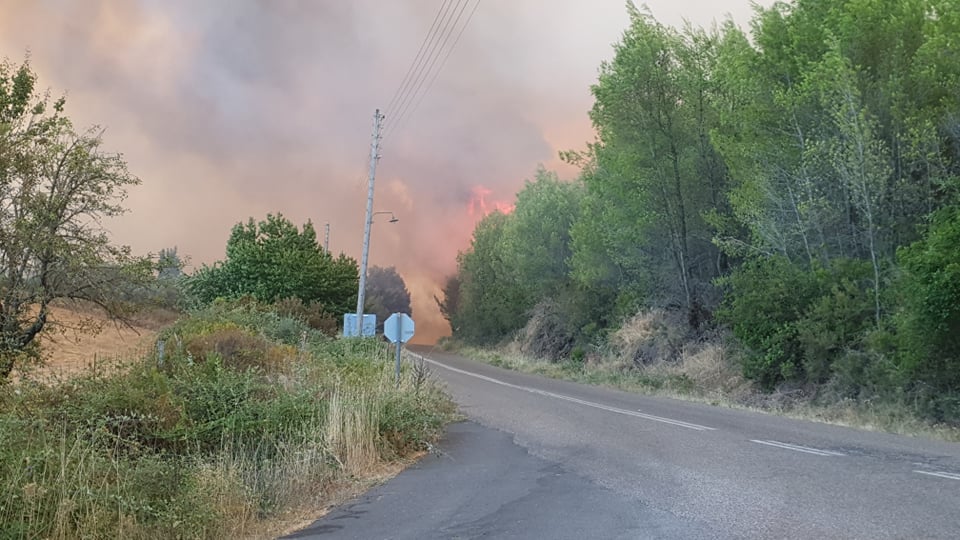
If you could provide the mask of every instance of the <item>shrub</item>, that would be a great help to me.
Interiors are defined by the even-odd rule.
[[[864,337],[869,330],[875,329],[874,298],[870,289],[872,276],[870,264],[865,261],[839,260],[833,263],[829,270],[820,270],[816,272],[820,296],[813,301],[796,325],[797,336],[801,349],[803,374],[805,381],[819,384],[827,381],[833,374],[835,361],[846,356],[850,358],[865,358],[849,352],[861,350]]]
[[[867,262],[850,259],[836,259],[827,267],[816,267],[810,270],[797,266],[782,256],[748,261],[722,282],[727,289],[723,304],[718,313],[720,320],[730,325],[735,336],[748,349],[743,358],[743,376],[756,381],[767,391],[783,381],[820,384],[828,381],[834,372],[834,363],[852,351],[862,350],[864,336],[876,326],[872,286],[871,268]]]
[[[263,336],[253,334],[241,328],[228,326],[189,339],[186,343],[186,350],[195,362],[203,362],[215,358],[220,360],[227,367],[238,370],[259,369],[269,373],[281,370],[295,353],[289,346],[280,346],[272,344]]]
[[[775,256],[748,261],[720,283],[727,289],[721,309],[717,313],[719,319],[730,326],[735,336],[749,350],[743,359],[744,376],[758,382],[764,389],[771,389],[779,382],[796,376],[802,365],[802,350],[796,325],[819,293],[815,274],[800,269],[784,257]]]
[[[935,214],[923,239],[898,251],[898,258],[905,272],[897,286],[905,308],[897,316],[897,327],[899,332],[901,365],[905,379],[925,404],[926,412],[936,419],[960,419],[960,318],[960,207],[950,207]]]
[[[680,358],[684,343],[689,339],[690,327],[684,322],[684,314],[678,311],[667,311],[657,309],[638,313],[625,321],[620,328],[611,335],[611,343],[619,352],[619,356],[638,366],[674,361]]]
[[[300,363],[278,362],[294,349],[267,336],[287,319],[253,304],[225,303],[191,314],[163,334],[174,344],[161,368],[152,357],[105,375],[92,373],[58,384],[23,381],[0,397],[0,538],[217,538],[249,536],[258,521],[300,505],[354,475],[365,476],[383,460],[400,457],[435,440],[453,413],[452,404],[435,386],[407,374],[399,389],[394,386],[387,346],[378,340],[331,340],[310,329]]]
[[[402,456],[412,451],[423,450],[428,442],[437,440],[441,434],[446,420],[455,412],[452,403],[448,401],[434,388],[421,388],[422,392],[390,394],[385,400],[379,418],[379,430],[389,447],[387,452],[393,455]]]
[[[292,297],[277,301],[273,306],[273,311],[284,317],[293,318],[302,321],[309,327],[330,336],[337,336],[339,329],[339,323],[336,315],[325,310],[323,304],[315,301],[306,304],[298,298]]]

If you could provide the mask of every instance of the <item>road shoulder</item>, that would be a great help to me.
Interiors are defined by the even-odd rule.
[[[512,435],[471,422],[461,422],[450,426],[439,446],[441,452],[428,455],[393,479],[333,511],[303,530],[285,537],[292,539],[327,538],[389,538],[404,539],[493,537],[498,538],[529,538],[532,534],[545,538],[713,538],[717,535],[703,526],[630,500],[568,470],[562,465],[532,455],[514,442]]]

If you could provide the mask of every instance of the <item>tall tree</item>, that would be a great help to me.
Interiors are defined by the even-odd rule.
[[[524,292],[524,296],[533,302],[556,293],[569,279],[572,250],[570,230],[579,213],[583,187],[581,183],[561,181],[557,175],[539,167],[532,181],[527,181],[522,189],[518,192],[513,212],[509,215],[504,228],[502,242],[504,261],[512,279]],[[528,309],[532,306],[517,306],[522,309]]]
[[[458,310],[451,321],[457,337],[476,343],[489,343],[501,340],[523,326],[527,316],[526,309],[532,305],[522,288],[517,285],[513,273],[506,260],[503,239],[505,229],[510,217],[498,211],[483,218],[476,226],[470,248],[458,256],[459,296]]]
[[[955,40],[944,37],[960,29],[957,0],[795,0],[759,10],[753,26],[755,47],[744,39],[728,41],[721,48],[717,82],[738,105],[722,111],[714,138],[731,173],[730,200],[736,217],[719,226],[718,242],[728,254],[751,260],[730,279],[725,302],[733,330],[751,350],[746,366],[760,367],[767,384],[794,377],[822,383],[832,375],[835,362],[867,347],[867,332],[884,332],[886,316],[897,310],[884,290],[895,280],[896,248],[917,240],[925,216],[956,200],[958,153],[950,122],[960,110],[958,94],[946,87],[959,81],[957,63],[943,60],[960,50]],[[797,290],[790,305],[777,305],[783,290]],[[777,322],[776,328],[747,321],[751,316]],[[806,293],[783,283],[814,283]],[[861,354],[856,370],[865,371]]]
[[[613,62],[602,64],[599,82],[591,88],[596,99],[591,114],[599,139],[591,149],[592,164],[584,171],[587,198],[580,221],[574,228],[574,271],[582,282],[616,275],[618,289],[633,290],[639,303],[674,305],[689,311],[692,322],[699,321],[712,278],[719,274],[724,263],[712,241],[713,231],[704,218],[710,212],[724,211],[726,171],[711,141],[711,129],[716,122],[717,92],[713,80],[719,37],[716,32],[705,32],[689,28],[682,34],[657,22],[649,14],[630,8],[631,24],[616,47]],[[605,269],[606,277],[596,275],[597,269]]]
[[[454,273],[445,280],[443,288],[443,298],[433,297],[442,315],[448,322],[454,335],[459,335],[459,328],[460,318],[459,313],[461,305],[460,297],[461,293],[460,291],[461,287],[459,273]]]
[[[184,262],[178,253],[177,247],[161,249],[158,255],[157,267],[158,279],[175,279],[181,277],[183,273]]]
[[[740,244],[753,254],[778,253],[797,261],[827,263],[837,257],[869,257],[871,235],[877,255],[892,260],[894,247],[917,240],[917,218],[936,209],[943,201],[943,188],[957,173],[957,150],[950,145],[949,119],[959,111],[957,93],[948,91],[943,84],[959,80],[956,64],[942,61],[959,47],[941,35],[957,28],[957,0],[800,0],[760,10],[754,25],[755,50],[748,45],[724,50],[720,84],[740,92],[744,106],[723,116],[720,147],[736,182],[731,196],[739,220],[752,234]],[[863,193],[841,177],[852,179],[829,154],[852,135],[850,120],[861,117],[859,135],[869,134],[871,141],[861,141],[875,154],[874,165],[888,169],[873,191],[869,225]],[[723,239],[726,246],[737,245],[733,232]],[[838,106],[857,113],[838,116]]]
[[[139,180],[129,172],[121,156],[102,150],[102,131],[96,128],[78,133],[64,113],[66,101],[62,98],[53,101],[36,87],[36,76],[27,63],[17,66],[4,59],[0,64],[0,381],[7,377],[17,362],[37,353],[36,338],[45,328],[59,323],[51,316],[50,304],[59,299],[93,302],[114,318],[122,319],[135,307],[116,292],[147,280],[153,268],[148,260],[132,256],[129,248],[114,246],[102,224],[103,220],[124,213],[122,202],[129,186],[138,184]]]

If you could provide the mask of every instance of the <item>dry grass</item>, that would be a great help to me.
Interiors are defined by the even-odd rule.
[[[659,310],[638,314],[613,333],[606,348],[588,353],[584,363],[552,362],[525,355],[518,343],[510,343],[495,350],[487,350],[455,345],[459,353],[504,368],[639,393],[706,403],[713,405],[777,414],[789,417],[869,430],[960,442],[960,428],[943,425],[933,425],[917,417],[905,404],[847,401],[819,405],[802,393],[785,390],[765,394],[743,377],[737,359],[721,338],[703,341],[689,341],[679,322]]]
[[[272,539],[290,534],[308,527],[315,521],[326,515],[335,508],[361,495],[373,487],[385,483],[427,454],[422,451],[410,455],[400,460],[382,463],[349,480],[332,480],[315,499],[298,505],[286,511],[275,520],[263,524],[256,530],[245,536],[251,539]]]
[[[616,352],[615,356],[639,366],[679,361],[690,338],[689,327],[677,313],[657,309],[639,313],[624,322],[622,326],[610,336],[609,343]]]
[[[664,318],[662,309],[638,313],[629,319],[611,335],[610,343],[622,351],[627,351],[651,340],[655,337],[658,324],[658,322]]]
[[[353,476],[373,468],[381,461],[377,446],[380,407],[376,404],[376,398],[369,396],[362,392],[351,395],[344,392],[341,388],[337,387],[328,405],[326,425],[326,443],[331,455],[337,459],[341,469]]]
[[[421,365],[406,365],[400,385],[395,385],[391,353],[382,342],[331,340],[320,335],[302,336],[297,346],[281,341],[297,325],[238,307],[224,306],[189,316],[164,333],[182,337],[182,347],[167,347],[168,369],[155,370],[152,342],[169,319],[162,313],[135,330],[105,326],[100,334],[75,338],[67,334],[45,343],[49,362],[13,384],[0,414],[0,537],[89,538],[271,538],[301,528],[334,506],[391,477],[418,458],[439,437],[444,423],[454,418],[455,407]],[[67,310],[58,305],[54,315],[66,324],[88,324],[95,312]],[[243,400],[230,409],[218,410],[217,403],[243,395]],[[254,418],[261,423],[252,431],[247,427]],[[188,413],[191,420],[177,424]]]
[[[173,322],[177,316],[172,312],[162,311],[142,314],[133,327],[119,326],[111,322],[100,312],[90,309],[79,309],[54,306],[51,310],[51,318],[64,328],[43,333],[39,339],[45,360],[39,365],[17,366],[12,374],[11,380],[16,381],[27,375],[33,378],[63,380],[89,370],[100,371],[113,369],[125,359],[138,357],[151,348],[159,330]]]
[[[649,376],[665,378],[674,377],[689,381],[691,385],[682,392],[670,392],[670,396],[691,395],[706,401],[723,401],[738,402],[743,398],[756,392],[754,385],[743,377],[738,367],[731,357],[726,346],[721,343],[708,342],[700,344],[690,344],[682,348],[678,361],[672,362],[660,362],[640,368],[640,372]]]
[[[417,452],[398,460],[385,461],[379,455],[370,453],[377,427],[366,424],[350,432],[360,440],[339,440],[350,471],[346,476],[329,466],[328,433],[320,421],[312,427],[301,432],[302,439],[290,445],[289,450],[270,462],[252,461],[241,448],[231,448],[229,442],[214,463],[199,461],[186,469],[192,489],[184,503],[205,508],[211,513],[204,523],[190,525],[191,536],[207,538],[238,538],[261,539],[273,538],[302,529],[340,504],[393,477],[426,453]],[[25,530],[45,528],[41,520],[54,525],[48,538],[66,540],[109,531],[112,538],[155,538],[157,530],[143,527],[132,514],[122,509],[129,494],[122,489],[113,493],[118,503],[115,511],[106,511],[102,505],[92,503],[85,489],[101,482],[93,476],[102,473],[105,457],[87,441],[64,435],[56,446],[58,467],[43,470],[43,476],[27,481],[25,471],[22,477],[5,479],[0,485],[21,486],[19,496],[28,503],[28,509],[19,516],[0,515],[21,521]],[[264,493],[274,494],[273,505],[285,510],[265,520],[258,505]],[[118,465],[113,471],[122,476],[131,474]],[[178,524],[170,523],[170,533],[178,530]],[[336,413],[343,418],[358,418],[355,415]],[[359,450],[347,445],[360,444]]]
[[[384,363],[369,385],[358,386],[355,382],[340,384],[326,397],[326,407],[319,408],[317,417],[283,436],[285,442],[269,460],[257,459],[257,451],[226,439],[213,460],[198,458],[184,461],[181,474],[189,476],[187,493],[170,495],[186,498],[182,504],[202,508],[203,522],[178,525],[192,537],[215,538],[273,538],[303,528],[337,505],[396,475],[425,454],[421,449],[398,455],[385,441],[380,431],[381,413],[389,407],[386,402],[413,391],[430,391],[435,388],[409,367],[399,388],[394,385],[392,365]],[[156,526],[147,528],[123,508],[129,486],[135,486],[152,464],[124,463],[119,455],[105,455],[102,449],[73,434],[63,433],[61,439],[53,443],[60,455],[37,476],[22,467],[17,475],[0,480],[0,490],[23,485],[22,498],[35,502],[19,516],[5,515],[0,504],[0,518],[22,522],[26,530],[50,530],[46,524],[55,523],[49,538],[76,538],[109,531],[112,538],[156,538]],[[84,493],[89,486],[118,500],[117,511],[110,513]],[[109,488],[97,478],[109,470]]]

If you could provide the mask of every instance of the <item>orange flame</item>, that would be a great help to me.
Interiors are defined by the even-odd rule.
[[[494,212],[499,212],[505,214],[509,214],[514,210],[515,205],[505,201],[488,200],[488,197],[494,192],[482,185],[477,185],[472,188],[471,195],[467,208],[468,215],[472,218],[480,217],[484,217]]]

